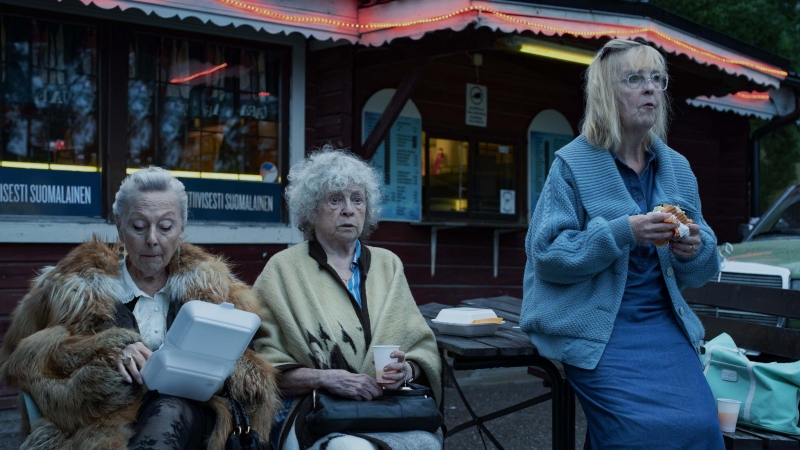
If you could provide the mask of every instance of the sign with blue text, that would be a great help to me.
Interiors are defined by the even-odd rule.
[[[400,220],[419,221],[421,209],[421,119],[402,117],[397,118],[390,131],[389,136],[378,148],[371,162],[384,176],[384,194],[382,220]],[[380,114],[366,112],[364,115],[365,131],[368,135],[379,119]]]
[[[387,137],[378,148],[370,163],[384,176],[382,220],[395,221],[420,221],[422,206],[421,195],[422,171],[422,121],[418,111],[410,99],[393,124]],[[369,136],[393,94],[394,89],[385,89],[373,95],[364,107],[362,118],[363,141]]]
[[[101,198],[101,173],[94,173],[48,170],[0,168],[0,214],[9,215],[77,216],[84,217],[100,217],[102,213]]]
[[[189,214],[188,220],[206,221],[251,222],[273,223],[281,221],[282,202],[281,183],[266,183],[188,178],[179,178],[185,187],[188,198]]]

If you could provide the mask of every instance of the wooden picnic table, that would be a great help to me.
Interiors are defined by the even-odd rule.
[[[574,394],[561,375],[557,366],[551,361],[539,355],[527,336],[519,328],[519,317],[522,303],[522,299],[507,296],[473,299],[463,301],[459,306],[493,309],[499,317],[503,317],[505,322],[501,324],[494,336],[482,337],[465,337],[441,334],[431,321],[441,310],[453,306],[436,303],[423,304],[419,309],[435,334],[443,365],[443,381],[448,375],[472,419],[464,423],[447,430],[445,438],[476,425],[487,436],[498,449],[503,450],[503,446],[498,441],[484,425],[487,422],[549,400],[552,400],[552,448],[573,450],[575,446],[574,425]],[[546,375],[551,388],[550,392],[483,416],[478,416],[465,397],[453,373],[454,370],[472,370],[494,368],[498,367],[537,367]],[[447,357],[452,358],[452,367],[448,362]]]

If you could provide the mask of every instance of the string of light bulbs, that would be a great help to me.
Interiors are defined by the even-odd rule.
[[[472,12],[492,14],[507,21],[561,34],[569,34],[581,37],[622,36],[653,34],[678,46],[690,52],[710,58],[719,62],[747,67],[761,72],[784,77],[788,75],[786,71],[751,62],[746,60],[727,58],[689,44],[651,27],[627,28],[617,28],[595,31],[581,31],[553,26],[521,19],[494,9],[483,6],[471,6],[433,17],[402,22],[355,23],[321,17],[289,15],[272,11],[262,7],[254,6],[239,0],[215,0],[219,2],[237,8],[249,11],[268,18],[297,23],[316,23],[367,31],[391,28],[400,28],[423,24],[438,22],[459,15]]]
[[[733,95],[736,97],[746,100],[758,100],[765,101],[770,99],[770,95],[766,93],[752,92],[747,92],[741,91],[743,92],[738,92]]]

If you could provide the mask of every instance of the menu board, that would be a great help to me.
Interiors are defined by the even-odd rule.
[[[387,136],[377,149],[370,163],[381,173],[384,179],[383,196],[383,209],[380,220],[393,221],[420,221],[422,208],[422,122],[418,111],[410,99],[392,126]],[[362,142],[367,139],[377,123],[383,111],[394,93],[394,89],[385,89],[374,94],[366,104],[362,113]]]
[[[547,133],[543,132],[530,131],[529,149],[530,161],[531,186],[530,199],[531,203],[530,208],[530,214],[534,211],[550,168],[555,158],[555,152],[570,142],[575,138],[571,135]]]

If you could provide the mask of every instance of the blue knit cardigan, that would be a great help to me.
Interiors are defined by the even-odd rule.
[[[641,212],[628,192],[609,151],[595,148],[582,135],[558,151],[532,218],[526,240],[527,263],[524,276],[523,301],[520,325],[543,356],[585,369],[595,368],[610,337],[626,284],[630,249],[636,245],[628,217]],[[680,292],[684,287],[700,287],[719,271],[716,236],[702,217],[697,182],[685,158],[655,137],[649,148],[656,154],[658,162],[653,202],[679,205],[701,229],[702,246],[693,259],[682,259],[671,252],[668,245],[658,248],[660,266],[678,322],[697,352],[704,332],[701,322],[687,305]]]

